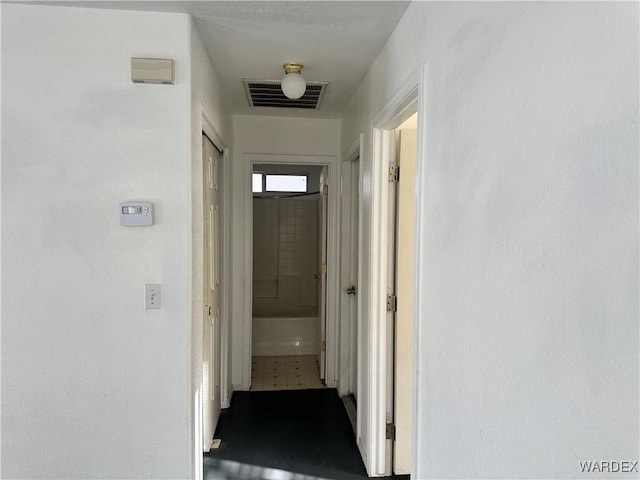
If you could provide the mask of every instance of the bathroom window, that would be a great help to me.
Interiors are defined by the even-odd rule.
[[[285,175],[267,174],[265,177],[265,191],[270,192],[286,192],[307,193],[307,175]]]
[[[254,173],[252,175],[252,189],[253,193],[273,192],[286,193],[307,193],[307,185],[308,175],[278,174]]]

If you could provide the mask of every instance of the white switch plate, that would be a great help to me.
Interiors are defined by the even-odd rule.
[[[161,309],[161,284],[145,284],[144,303],[145,309]]]

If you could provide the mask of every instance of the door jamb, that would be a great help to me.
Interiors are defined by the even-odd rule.
[[[393,130],[417,111],[418,115],[418,185],[416,191],[417,207],[422,203],[422,192],[419,186],[423,175],[424,139],[425,126],[427,65],[425,64],[414,72],[388,103],[376,115],[371,124],[373,141],[372,162],[372,200],[371,249],[369,261],[371,273],[370,280],[371,316],[368,342],[370,363],[368,371],[358,373],[368,375],[370,407],[370,414],[368,420],[368,443],[370,447],[370,462],[367,469],[370,476],[385,476],[391,474],[392,466],[388,452],[390,442],[386,438],[386,425],[389,418],[389,406],[386,401],[387,389],[391,387],[387,378],[387,358],[388,354],[386,326],[387,318],[386,303],[388,270],[386,262],[379,260],[386,255],[389,242],[388,213],[388,170],[390,161],[395,153],[391,151]],[[416,224],[416,262],[420,259],[420,218],[421,211],[417,208],[418,220]],[[413,440],[413,456],[412,475],[416,474],[415,466],[417,457],[416,427],[414,419]],[[414,416],[416,412],[418,384],[415,377],[413,405]],[[414,319],[414,343],[419,337],[419,322]],[[414,365],[419,365],[417,356],[418,348],[414,349]],[[419,291],[420,286],[416,280],[415,291]],[[420,296],[416,294],[414,298],[418,300]]]
[[[422,274],[421,266],[424,265],[424,258],[426,254],[426,236],[425,231],[427,227],[426,217],[426,189],[421,186],[427,184],[427,142],[428,126],[427,122],[428,94],[428,64],[424,63],[420,68],[419,90],[417,110],[418,114],[418,122],[416,132],[417,140],[416,163],[416,188],[415,192],[416,210],[415,235],[415,260],[414,295],[414,363],[413,396],[412,459],[411,470],[413,478],[423,478],[427,473],[421,471],[418,461],[420,452],[425,452],[422,441],[424,437],[419,434],[419,425],[423,425],[427,413],[425,407],[419,409],[418,405],[425,402],[421,401],[420,377],[425,378],[428,370],[420,366],[426,365],[426,353],[419,348],[422,336],[420,318],[427,319],[422,314],[425,310],[425,299],[417,293],[427,290]]]
[[[329,166],[328,236],[327,245],[327,297],[326,354],[327,362],[325,376],[325,382],[329,388],[337,385],[338,369],[338,355],[339,351],[337,338],[338,330],[337,320],[339,312],[338,296],[339,280],[339,265],[338,242],[340,237],[339,210],[339,197],[340,163],[337,156],[270,154],[244,154],[243,205],[244,218],[243,269],[243,276],[245,284],[243,291],[242,352],[242,390],[249,390],[251,383],[252,317],[252,280],[253,250],[252,245],[253,219],[251,173],[255,164],[291,164]]]

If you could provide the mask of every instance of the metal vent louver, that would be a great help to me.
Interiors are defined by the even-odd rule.
[[[307,82],[307,87],[303,96],[297,99],[289,99],[282,93],[280,80],[257,80],[243,79],[243,80],[249,103],[253,107],[269,107],[288,108],[311,109],[319,109],[320,104],[324,95],[328,82]]]

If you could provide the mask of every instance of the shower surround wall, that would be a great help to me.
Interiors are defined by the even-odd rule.
[[[253,307],[253,354],[257,356],[270,355],[286,355],[317,354],[319,342],[318,296],[318,280],[313,276],[318,274],[319,252],[318,202],[316,196],[302,199],[254,198]]]

